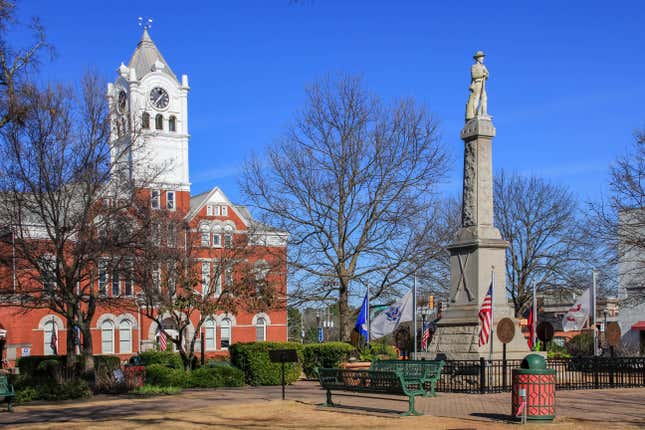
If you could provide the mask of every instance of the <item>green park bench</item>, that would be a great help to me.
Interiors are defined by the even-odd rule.
[[[12,385],[8,383],[8,377],[3,375],[0,378],[0,397],[4,397],[4,401],[7,402],[8,411],[12,411],[12,401],[15,394],[14,389]]]
[[[353,392],[398,395],[407,396],[409,403],[408,410],[400,415],[406,416],[413,415],[424,415],[415,409],[415,396],[420,396],[424,395],[425,391],[421,378],[408,379],[399,371],[355,370],[332,368],[318,368],[321,387],[326,390],[326,401],[325,406],[335,406],[332,400],[331,391],[346,391]]]
[[[425,390],[424,397],[431,396],[436,397],[435,388],[438,381],[441,375],[445,362],[441,360],[380,360],[372,362],[369,370],[388,371],[400,371],[406,379],[420,379]]]

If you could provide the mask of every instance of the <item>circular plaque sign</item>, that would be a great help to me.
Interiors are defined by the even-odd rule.
[[[515,330],[515,325],[512,319],[508,318],[503,318],[498,322],[497,327],[497,336],[500,341],[504,344],[509,343],[514,338]]]
[[[611,346],[616,346],[620,344],[621,338],[621,332],[620,327],[618,323],[614,321],[608,323],[605,329],[605,333],[606,339],[607,344]]]
[[[553,325],[548,322],[540,322],[537,327],[537,338],[543,342],[547,342],[551,340],[554,336],[554,332]]]

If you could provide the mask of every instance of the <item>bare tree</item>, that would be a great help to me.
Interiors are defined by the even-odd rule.
[[[575,288],[587,287],[590,270],[595,252],[590,239],[583,228],[577,201],[566,187],[548,182],[536,177],[525,177],[515,174],[509,175],[502,171],[494,178],[495,223],[504,239],[510,242],[506,258],[507,290],[514,303],[515,310],[518,314],[531,298],[533,283],[540,290]]]
[[[280,288],[285,282],[285,263],[282,251],[272,252],[270,247],[262,246],[262,233],[254,229],[232,235],[229,241],[225,241],[222,248],[205,250],[200,247],[201,232],[187,223],[182,214],[164,210],[148,211],[141,223],[149,229],[147,234],[141,236],[142,241],[133,248],[133,254],[121,261],[132,271],[134,283],[141,289],[140,302],[144,315],[155,322],[160,333],[166,337],[167,341],[174,344],[179,352],[186,370],[190,370],[191,364],[195,358],[195,346],[206,320],[222,313],[233,315],[242,310],[249,312],[267,311],[273,307],[286,308],[286,298]],[[206,273],[202,270],[205,264],[208,268]]]
[[[134,239],[123,233],[129,231],[122,228],[136,196],[130,183],[114,180],[113,166],[127,156],[130,146],[123,144],[116,146],[111,144],[108,107],[103,94],[104,83],[95,75],[88,75],[83,79],[80,94],[64,86],[51,86],[41,90],[33,86],[23,93],[21,103],[25,110],[21,122],[8,122],[0,131],[2,146],[0,158],[0,218],[3,230],[2,241],[4,248],[0,262],[14,278],[2,285],[3,305],[21,306],[25,309],[48,308],[65,318],[67,327],[67,364],[72,367],[75,362],[75,343],[78,339],[77,328],[83,333],[82,349],[88,368],[92,367],[92,335],[90,324],[98,303],[108,299],[96,292],[95,285],[98,263],[103,255],[118,251]]]
[[[438,140],[437,125],[428,114],[410,99],[387,104],[367,92],[360,77],[341,77],[336,80],[326,79],[307,88],[307,104],[277,143],[268,148],[265,159],[253,158],[247,162],[242,186],[244,194],[273,224],[290,233],[290,296],[294,303],[337,300],[340,312],[341,340],[349,340],[349,298],[352,293],[362,295],[366,284],[370,284],[372,298],[395,293],[423,263],[423,257],[436,252],[428,238],[433,232],[434,222],[432,215],[437,184],[444,176],[447,166],[446,158]]]
[[[23,121],[28,109],[24,102],[30,97],[25,98],[25,93],[31,91],[32,83],[27,74],[39,65],[39,55],[44,49],[52,52],[51,47],[47,44],[43,27],[39,23],[38,19],[34,18],[28,27],[33,35],[33,42],[27,46],[16,49],[7,39],[9,30],[15,27],[21,27],[16,23],[15,14],[15,6],[13,2],[0,0],[0,129],[12,121]]]
[[[643,184],[645,176],[645,131],[636,132],[634,143],[627,154],[617,159],[611,167],[610,175],[610,195],[603,202],[591,204],[594,217],[589,223],[597,241],[606,245],[608,260],[618,266],[618,274],[619,282],[630,299],[641,301],[645,298],[645,189]]]

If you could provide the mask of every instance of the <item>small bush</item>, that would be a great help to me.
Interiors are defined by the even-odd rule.
[[[24,403],[38,399],[38,394],[37,390],[33,387],[26,387],[20,390],[16,389],[15,399],[16,403]]]
[[[573,356],[592,356],[594,352],[593,349],[593,335],[586,333],[582,333],[577,335],[570,339],[566,346],[567,351]]]
[[[287,383],[291,383],[295,381],[300,377],[302,370],[301,364],[303,360],[302,351],[302,345],[294,342],[252,342],[248,343],[235,343],[229,347],[229,351],[232,364],[244,372],[246,383],[250,385],[281,385],[281,364],[277,363],[272,363],[269,358],[269,351],[279,349],[294,349],[298,351],[299,363],[287,363],[285,367],[285,379]]]
[[[180,393],[183,390],[179,387],[171,386],[165,386],[149,385],[147,384],[143,386],[135,388],[131,393],[137,395],[145,396],[164,395],[171,395]]]
[[[171,368],[178,369],[183,369],[183,363],[179,354],[172,352],[151,351],[147,351],[139,354],[144,366],[148,367],[149,365],[158,364]]]
[[[228,387],[240,387],[244,385],[244,373],[239,369],[233,367],[220,365],[215,367],[205,367],[197,369],[191,372],[189,378],[189,387],[207,388]]]
[[[309,344],[303,346],[303,370],[307,378],[318,378],[317,368],[322,367],[338,367],[341,362],[346,362],[355,349],[352,345],[342,342],[325,342],[327,343]]]
[[[167,367],[161,364],[155,363],[146,367],[146,384],[150,385],[183,387],[187,386],[188,380],[186,372],[181,368],[178,369]]]

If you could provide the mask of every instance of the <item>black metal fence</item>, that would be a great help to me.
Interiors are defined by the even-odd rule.
[[[645,386],[645,357],[625,358],[593,357],[582,357],[566,359],[547,359],[548,367],[556,369],[556,389],[560,390],[577,389],[589,389],[639,387]],[[439,392],[492,393],[510,391],[512,386],[512,369],[520,367],[521,360],[494,360],[490,362],[484,359],[478,360],[447,360],[436,388]]]

